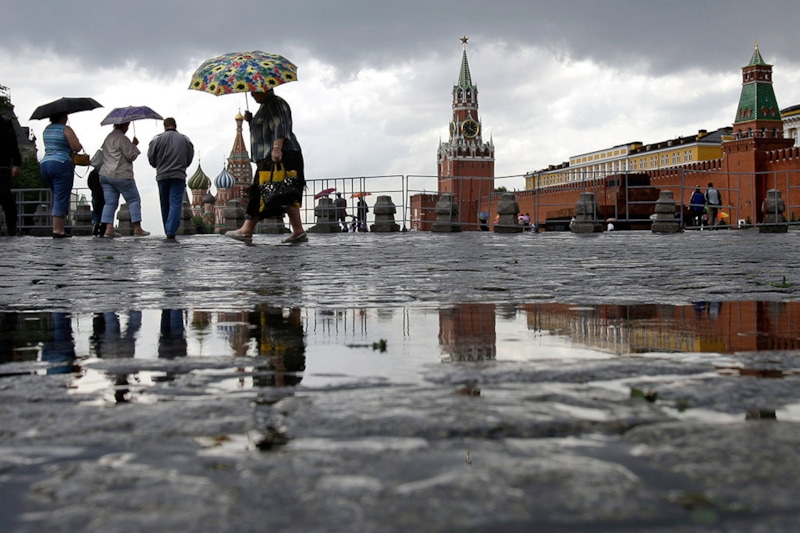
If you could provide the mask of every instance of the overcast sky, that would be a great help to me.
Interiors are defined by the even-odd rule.
[[[781,108],[800,103],[800,55],[797,28],[800,12],[798,0],[606,0],[512,1],[438,0],[391,2],[372,0],[241,0],[230,2],[147,0],[121,3],[95,0],[0,0],[3,30],[0,34],[0,84],[9,87],[17,115],[40,138],[47,121],[28,121],[36,106],[63,96],[93,96],[105,108],[71,115],[70,123],[90,153],[99,147],[110,128],[98,124],[113,107],[144,104],[178,120],[178,129],[192,138],[204,170],[212,179],[221,171],[232,146],[236,112],[255,105],[243,95],[214,96],[187,89],[192,72],[207,58],[233,51],[260,50],[283,54],[297,64],[299,81],[276,89],[292,106],[296,132],[305,152],[307,178],[384,175],[435,175],[438,142],[447,139],[453,88],[459,73],[462,34],[469,37],[468,54],[473,82],[478,86],[483,135],[496,143],[496,176],[516,176],[567,160],[568,156],[634,141],[652,142],[731,125],[741,86],[741,69],[749,60],[757,40],[765,60],[774,66],[774,88]],[[155,202],[154,172],[142,157],[134,168],[145,202]],[[136,122],[136,134],[144,145],[162,129],[158,122]],[[160,220],[144,221],[148,229],[160,231]],[[509,188],[522,187],[522,179],[515,179]]]

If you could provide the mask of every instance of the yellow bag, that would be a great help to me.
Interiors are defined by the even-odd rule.
[[[267,171],[258,171],[259,186],[261,193],[260,213],[267,211],[267,203],[276,205],[270,205],[270,211],[274,211],[276,207],[281,206],[294,205],[298,203],[302,193],[298,186],[297,179],[297,171],[293,170],[286,171],[281,163],[275,163],[272,169]]]

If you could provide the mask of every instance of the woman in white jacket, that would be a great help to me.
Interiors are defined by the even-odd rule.
[[[100,180],[103,190],[105,203],[102,214],[101,222],[106,224],[106,231],[103,237],[112,238],[120,235],[114,230],[113,220],[119,203],[120,194],[124,198],[129,208],[132,223],[134,227],[134,236],[143,237],[151,234],[141,228],[141,198],[134,179],[132,162],[141,154],[138,148],[138,140],[135,136],[131,142],[125,135],[130,123],[116,124],[111,133],[107,136],[102,145],[103,163],[100,169]]]

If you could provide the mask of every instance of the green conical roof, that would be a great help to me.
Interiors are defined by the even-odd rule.
[[[757,43],[749,64],[743,68],[744,79],[734,124],[756,121],[781,121],[780,108],[777,102],[772,83],[772,66],[764,62]]]
[[[457,87],[466,88],[474,88],[471,77],[467,55],[467,51],[466,49],[468,38],[465,36],[461,38],[463,45],[463,50],[458,82]]]
[[[758,44],[756,43],[751,59],[748,66],[761,65],[767,65],[761,56]]]

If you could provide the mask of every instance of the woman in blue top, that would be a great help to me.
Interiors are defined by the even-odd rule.
[[[44,181],[53,194],[52,217],[52,237],[57,239],[71,236],[65,232],[65,221],[69,210],[70,196],[74,179],[74,166],[72,162],[72,153],[82,150],[82,146],[71,127],[66,125],[68,114],[60,114],[50,117],[51,122],[45,129],[43,135],[45,150],[45,155],[40,162],[41,174]]]

